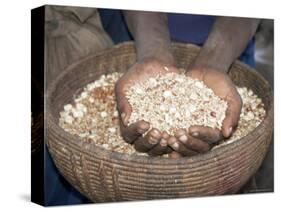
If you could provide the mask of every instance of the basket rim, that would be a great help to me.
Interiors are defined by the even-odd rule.
[[[54,130],[59,134],[63,135],[67,143],[82,147],[81,151],[85,152],[89,152],[96,153],[103,155],[103,158],[112,158],[119,160],[123,160],[140,163],[158,164],[165,165],[175,165],[184,164],[189,162],[193,162],[206,160],[210,159],[223,152],[231,151],[231,149],[235,148],[243,143],[245,143],[249,140],[248,138],[255,134],[262,128],[267,128],[268,125],[273,117],[273,111],[274,113],[273,104],[273,92],[271,87],[266,79],[259,73],[255,69],[244,63],[240,61],[236,60],[232,65],[238,65],[243,68],[251,72],[258,76],[263,82],[265,86],[269,88],[269,104],[265,119],[258,125],[255,129],[245,136],[235,141],[225,145],[223,145],[213,150],[207,152],[203,154],[198,154],[194,156],[190,157],[172,158],[154,157],[139,155],[130,155],[126,153],[122,153],[114,151],[108,150],[102,147],[97,145],[93,142],[87,142],[83,141],[80,137],[76,135],[72,135],[66,132],[56,123],[52,113],[50,111],[51,104],[50,106],[46,100],[46,110],[45,110],[48,126],[47,127],[53,126]],[[125,46],[130,46],[134,47],[134,42],[127,41],[106,49],[96,54],[90,55],[66,67],[50,85],[48,89],[46,89],[45,95],[45,100],[49,99],[52,95],[59,83],[69,71],[78,66],[85,61],[98,57],[102,56],[107,53]],[[177,42],[173,42],[172,45],[174,47],[188,47],[200,50],[200,47],[194,44]]]

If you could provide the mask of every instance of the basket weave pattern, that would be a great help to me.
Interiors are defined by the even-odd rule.
[[[266,118],[253,132],[238,141],[216,149],[205,154],[187,158],[174,159],[139,156],[131,156],[106,150],[91,143],[83,142],[79,137],[70,135],[58,126],[59,112],[63,109],[63,105],[71,101],[74,93],[78,92],[87,84],[94,81],[101,75],[117,71],[124,72],[133,64],[136,58],[133,43],[124,43],[97,55],[86,58],[66,69],[49,88],[47,94],[47,127],[46,131],[47,139],[47,145],[54,161],[60,172],[70,183],[82,193],[95,202],[102,202],[134,200],[177,198],[212,195],[231,194],[237,192],[258,169],[264,158],[271,140],[273,125],[273,98],[269,84],[254,70],[239,62],[235,62],[229,73],[234,82],[239,86],[246,86],[250,88],[263,99],[267,112]],[[192,61],[198,53],[199,47],[193,45],[175,43],[173,47],[176,60],[179,67],[186,68]]]

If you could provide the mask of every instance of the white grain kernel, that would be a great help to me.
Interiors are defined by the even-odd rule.
[[[69,124],[72,124],[73,120],[74,120],[73,117],[69,116],[66,116],[64,119],[65,122]]]
[[[116,132],[116,128],[114,127],[110,127],[112,128],[108,128],[108,131],[111,133],[115,133]]]
[[[73,112],[73,116],[76,118],[80,118],[84,116],[82,115],[84,115],[82,111],[78,110],[77,110]]]
[[[143,94],[144,92],[141,88],[137,88],[136,91],[137,94]]]
[[[202,82],[196,81],[194,85],[198,88],[203,88],[203,86],[204,86]]]
[[[77,102],[76,107],[78,110],[83,110],[84,107],[85,109],[85,107],[82,103],[78,103]]]
[[[149,86],[150,88],[154,88],[157,84],[157,83],[156,79],[152,78],[151,78],[147,81],[149,81]]]
[[[196,111],[196,106],[192,104],[193,105],[189,105],[189,108],[188,108],[191,113],[194,113],[192,112]]]
[[[174,117],[176,118],[180,118],[181,116],[179,112],[176,112]]]
[[[176,113],[177,112],[177,108],[176,107],[172,105],[169,109],[169,112],[172,113]]]
[[[103,111],[102,111],[100,114],[102,118],[108,117],[106,116],[108,115],[107,112]]]
[[[254,113],[251,111],[250,111],[246,114],[246,118],[245,116],[246,120],[250,120],[254,119]]]
[[[191,93],[190,98],[190,99],[195,100],[197,100],[198,96],[196,93]]]
[[[113,115],[114,117],[118,117],[119,116],[118,111],[114,111]]]
[[[171,97],[172,96],[172,92],[168,90],[163,92],[163,97],[166,98]]]
[[[89,134],[87,133],[80,133],[79,136],[83,138],[87,136]]]
[[[94,98],[90,97],[89,100],[90,103],[94,103]]]
[[[70,104],[68,104],[64,106],[64,110],[66,111],[70,111],[72,109],[72,105]]]
[[[164,112],[165,110],[166,112],[167,108],[166,106],[162,104],[162,106],[161,104],[159,108],[160,110],[160,111]]]
[[[186,109],[185,111],[185,115],[188,119],[191,115],[191,113],[189,109]]]
[[[109,146],[109,144],[102,144],[102,145],[106,150]]]
[[[88,94],[87,92],[83,92],[82,91],[81,96],[82,99],[87,98]]]

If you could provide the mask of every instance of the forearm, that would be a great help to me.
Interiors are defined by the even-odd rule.
[[[201,50],[193,65],[193,68],[210,68],[219,70],[223,71],[227,71],[231,65],[239,56],[245,49],[248,43],[253,36],[257,28],[259,23],[259,19],[240,18],[218,17],[209,35],[209,36]]]
[[[124,15],[129,29],[134,38],[136,47],[137,55],[137,60],[143,60],[146,58],[153,57],[158,59],[164,63],[170,64],[174,64],[174,60],[172,52],[171,45],[170,37],[167,20],[167,17],[165,13],[150,12],[134,11],[124,11]]]

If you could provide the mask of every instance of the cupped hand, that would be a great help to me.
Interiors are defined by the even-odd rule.
[[[121,133],[126,142],[133,144],[136,150],[140,152],[145,152],[151,155],[160,155],[169,153],[173,150],[168,146],[168,141],[169,135],[165,132],[161,132],[154,128],[150,129],[150,123],[143,120],[128,125],[128,121],[131,115],[132,109],[126,97],[126,92],[133,84],[144,82],[150,78],[160,74],[168,73],[169,72],[180,73],[180,71],[174,66],[170,64],[166,64],[160,61],[155,58],[148,58],[140,62],[135,63],[117,82],[115,86],[115,91],[117,103],[117,108],[119,112],[121,121],[120,124]]]
[[[228,106],[225,119],[223,121],[221,130],[208,127],[200,126],[192,126],[188,129],[182,129],[177,132],[175,136],[170,137],[168,144],[172,147],[174,151],[172,154],[177,157],[180,156],[191,156],[200,153],[208,151],[213,145],[224,138],[229,138],[238,124],[239,119],[242,105],[242,101],[240,96],[236,89],[236,88],[232,81],[226,72],[219,71],[214,69],[192,69],[187,72],[187,76],[198,79],[204,82],[208,87],[214,91],[214,93],[222,99],[226,101]]]

